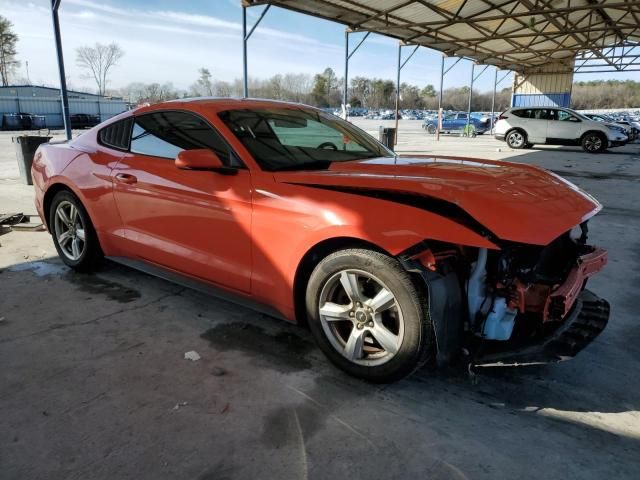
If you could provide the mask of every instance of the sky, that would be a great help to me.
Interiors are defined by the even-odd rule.
[[[75,51],[78,46],[117,42],[125,52],[125,56],[113,70],[108,88],[118,88],[132,82],[172,82],[176,88],[186,89],[195,82],[200,67],[207,67],[216,79],[229,81],[242,76],[242,29],[240,0],[62,0],[60,10],[63,45],[69,88],[79,90],[95,90],[94,86],[75,63]],[[272,6],[249,41],[248,59],[249,77],[266,78],[278,73],[318,73],[331,66],[340,78],[344,73],[344,26]],[[29,68],[29,78],[33,84],[59,85],[50,11],[50,0],[0,0],[0,15],[7,17],[14,25],[15,32],[19,35],[18,58],[22,63],[18,77],[26,77],[26,61]],[[395,79],[398,41],[372,33],[352,57],[349,66],[349,77],[360,76]],[[421,47],[403,68],[401,81],[422,86],[429,84],[439,87],[441,53]],[[469,85],[472,63],[462,60],[445,76],[444,88]],[[630,72],[625,74],[576,75],[576,81],[606,78],[640,80],[640,74]],[[489,67],[476,81],[474,89],[489,91],[493,88],[494,67]],[[260,14],[262,7],[248,8],[249,29]],[[363,34],[352,34],[350,44],[355,46]],[[500,88],[511,87],[511,75],[501,83]],[[412,49],[403,47],[403,55],[408,55]],[[447,66],[455,60],[447,59]]]

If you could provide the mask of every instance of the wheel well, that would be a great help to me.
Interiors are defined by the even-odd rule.
[[[58,183],[50,186],[46,192],[43,199],[43,211],[45,215],[45,223],[48,229],[49,227],[49,210],[51,206],[53,199],[58,192],[63,191],[67,191],[73,194],[72,190],[65,185],[60,183]]]
[[[528,139],[528,136],[526,131],[519,127],[514,127],[510,129],[505,133],[505,139],[507,138],[510,133],[514,131],[518,131],[522,133],[525,137],[525,143]]]
[[[307,325],[306,304],[306,290],[309,279],[314,269],[320,261],[330,254],[340,250],[351,248],[364,248],[387,254],[384,250],[372,243],[364,240],[350,237],[337,237],[322,241],[311,248],[303,257],[298,266],[294,279],[294,303],[295,315],[298,325]]]
[[[586,132],[582,135],[581,140],[583,140],[587,135],[592,134],[594,133],[598,135],[602,138],[606,140],[607,140],[607,137],[604,132],[597,130],[591,130]]]

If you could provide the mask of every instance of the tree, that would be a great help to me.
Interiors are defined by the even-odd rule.
[[[92,47],[88,46],[83,46],[76,49],[76,61],[78,66],[88,71],[87,78],[93,78],[96,83],[99,95],[104,95],[105,93],[110,71],[119,61],[124,56],[124,52],[115,42],[108,45],[97,43]]]
[[[213,89],[212,76],[210,72],[207,68],[202,67],[198,70],[199,76],[196,83],[196,89],[198,92],[199,96],[213,96],[214,94]]]
[[[2,83],[2,86],[8,86],[10,77],[20,64],[15,58],[17,53],[16,44],[18,40],[18,36],[12,31],[13,25],[9,20],[4,17],[0,16],[0,75]]]

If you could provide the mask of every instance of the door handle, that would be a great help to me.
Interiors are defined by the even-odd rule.
[[[137,178],[133,175],[123,173],[119,173],[115,175],[115,180],[121,183],[128,184],[134,184],[137,182]]]

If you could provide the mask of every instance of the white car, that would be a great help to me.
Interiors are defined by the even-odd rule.
[[[516,149],[529,148],[535,144],[581,145],[586,152],[593,153],[601,152],[610,147],[621,146],[628,142],[623,126],[595,121],[575,111],[567,108],[551,107],[514,107],[505,111],[499,116],[495,126],[495,139],[506,141],[509,147]]]

